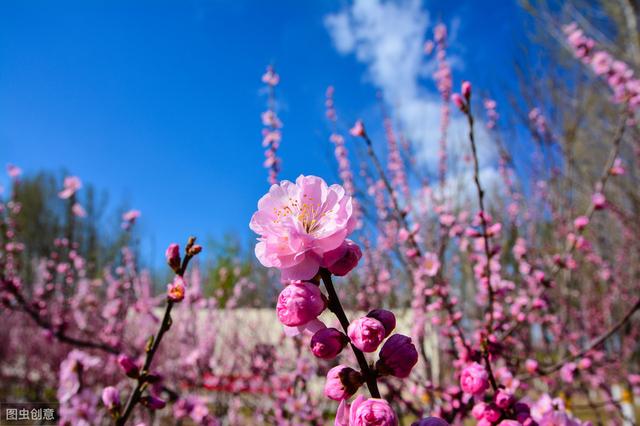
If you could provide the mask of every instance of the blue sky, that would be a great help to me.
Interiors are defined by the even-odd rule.
[[[43,169],[58,172],[65,170],[109,192],[112,207],[125,203],[142,211],[141,232],[148,246],[157,257],[162,246],[190,235],[219,236],[229,232],[248,237],[247,224],[259,197],[267,190],[259,116],[267,101],[261,91],[260,77],[266,65],[274,63],[283,81],[278,88],[284,136],[279,154],[283,159],[282,177],[292,179],[301,173],[334,178],[333,156],[324,115],[324,91],[329,84],[335,85],[338,113],[345,127],[359,117],[377,119],[376,92],[392,89],[371,70],[376,61],[358,58],[356,46],[346,52],[336,48],[336,37],[326,25],[327,15],[356,13],[352,2],[296,1],[200,0],[148,2],[58,2],[4,1],[0,7],[0,164],[15,163],[31,174]],[[427,35],[439,20],[449,25],[453,36],[451,49],[456,87],[464,76],[487,92],[500,92],[501,84],[512,75],[512,55],[522,38],[522,13],[515,3],[496,0],[492,2],[416,2],[391,2],[400,11],[417,7],[424,14]],[[419,75],[421,99],[429,99],[435,88],[428,77]],[[387,2],[359,2],[365,13]]]

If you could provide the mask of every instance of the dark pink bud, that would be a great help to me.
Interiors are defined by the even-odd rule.
[[[141,398],[140,402],[147,407],[156,410],[164,408],[166,406],[166,402],[163,400],[159,398],[150,395],[142,398]]]
[[[396,319],[394,314],[390,311],[382,309],[375,309],[368,313],[367,316],[368,317],[376,319],[382,323],[385,329],[385,337],[388,337],[395,328],[396,326]]]
[[[324,359],[333,359],[341,352],[348,342],[347,337],[340,331],[334,328],[323,328],[315,333],[312,338],[310,343],[311,351],[316,357]]]
[[[418,360],[418,353],[410,337],[399,334],[395,334],[388,339],[384,344],[380,352],[380,358],[376,364],[376,369],[379,373],[384,375],[388,374],[396,377],[403,378],[408,377],[412,369],[416,364]]]
[[[468,100],[470,99],[471,93],[471,87],[472,89],[470,82],[466,81],[464,81],[461,86],[461,91],[463,96]]]
[[[118,357],[118,362],[125,373],[128,377],[135,378],[139,377],[139,368],[135,362],[131,358],[121,353]]]
[[[363,122],[361,120],[357,120],[354,125],[350,130],[350,134],[355,137],[361,137],[365,135],[365,130]]]
[[[493,423],[495,422],[501,417],[502,413],[501,411],[495,404],[491,403],[486,406],[484,412],[484,419],[488,421]]]
[[[180,249],[178,244],[172,242],[165,251],[165,255],[167,263],[175,272],[180,268],[181,264]]]
[[[322,261],[323,265],[328,268],[333,275],[340,276],[344,276],[356,267],[362,255],[362,253],[358,245],[354,242],[347,239],[339,247],[324,254]]]

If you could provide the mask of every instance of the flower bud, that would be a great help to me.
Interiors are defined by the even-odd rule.
[[[354,125],[350,130],[350,134],[355,137],[361,137],[365,135],[365,129],[362,121],[361,120],[357,120],[354,124]]]
[[[341,352],[348,342],[347,337],[340,331],[334,328],[323,328],[315,333],[311,339],[310,345],[312,353],[318,358],[327,359],[333,359]]]
[[[339,276],[344,276],[356,267],[362,255],[361,249],[359,247],[355,242],[346,239],[339,247],[324,254],[322,262],[325,267],[334,275]]]
[[[352,322],[348,328],[347,333],[353,345],[364,352],[374,352],[382,342],[386,335],[385,327],[379,320],[367,317],[363,317]]]
[[[172,270],[176,271],[180,268],[181,264],[180,248],[178,244],[172,242],[168,247],[165,252],[165,256],[167,263],[171,268]]]
[[[174,302],[179,302],[183,300],[185,295],[185,283],[183,278],[179,276],[175,276],[172,283],[168,284],[168,288],[167,295],[168,299]]]
[[[116,388],[112,386],[107,386],[109,387],[104,388],[102,394],[102,400],[107,409],[111,411],[116,410],[120,407],[120,397],[119,392]]]
[[[438,417],[428,417],[414,423],[410,426],[449,426],[449,423],[448,423],[444,420]]]
[[[332,368],[327,374],[324,391],[324,395],[332,400],[339,401],[347,399],[353,395],[364,382],[364,380],[359,372],[349,367],[343,365],[339,365]]]
[[[326,307],[326,301],[318,286],[309,282],[294,282],[283,289],[278,298],[276,310],[278,318],[284,326],[294,327],[303,325],[317,318],[323,312]]]
[[[408,377],[412,369],[416,364],[418,360],[418,353],[410,337],[399,334],[395,334],[388,339],[384,344],[380,352],[380,358],[376,364],[376,369],[379,373],[384,375],[388,374],[400,378],[404,378]]]
[[[461,91],[463,96],[468,100],[470,99],[471,93],[471,86],[470,82],[466,81],[464,81],[461,86]]]
[[[461,111],[465,112],[466,110],[466,106],[465,102],[463,98],[460,94],[456,93],[455,93],[450,97],[453,102]]]
[[[137,378],[139,375],[139,368],[137,364],[129,357],[121,353],[118,357],[118,362],[125,373],[128,377],[133,378]]]
[[[600,210],[604,209],[606,203],[606,199],[604,195],[600,192],[597,192],[592,195],[592,203],[594,207],[596,210]]]
[[[483,393],[488,388],[489,384],[488,380],[489,378],[487,371],[483,366],[475,362],[468,365],[462,372],[460,380],[460,385],[463,392],[474,395],[478,395]]]
[[[490,422],[494,423],[495,422],[501,417],[502,413],[501,411],[495,404],[491,403],[492,404],[487,404],[484,411],[484,419],[485,419]]]
[[[509,408],[512,403],[513,403],[514,399],[512,394],[503,389],[499,389],[497,393],[496,392],[495,401],[496,405],[500,408],[505,409]]]
[[[576,229],[576,230],[580,231],[584,230],[589,223],[589,218],[586,216],[578,216],[574,221],[574,225]]]
[[[376,309],[369,312],[366,317],[368,317],[376,319],[382,323],[385,329],[385,338],[389,336],[396,326],[396,319],[394,314],[390,311],[382,309]]]
[[[154,396],[149,395],[140,399],[140,402],[145,406],[152,409],[156,410],[164,408],[166,406],[166,402],[163,400]]]

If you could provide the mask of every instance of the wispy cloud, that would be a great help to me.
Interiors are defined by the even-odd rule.
[[[422,165],[435,172],[438,161],[438,147],[441,100],[435,89],[429,90],[421,84],[426,76],[430,78],[435,67],[434,62],[423,54],[423,47],[428,34],[430,19],[419,0],[384,1],[380,0],[355,0],[351,5],[338,12],[325,17],[325,25],[331,36],[336,50],[342,54],[354,54],[358,61],[367,66],[367,79],[380,90],[391,114],[414,144]],[[480,161],[484,176],[493,178],[497,175],[491,170],[497,153],[481,122],[477,128]],[[466,127],[466,120],[453,110],[449,142],[450,152],[461,158],[468,149],[468,144],[462,132]],[[464,68],[459,58],[450,56],[455,70]],[[460,20],[455,19],[452,25],[454,34]],[[459,176],[452,176],[452,179],[459,180]]]

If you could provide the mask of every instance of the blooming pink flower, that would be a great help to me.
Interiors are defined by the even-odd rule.
[[[283,325],[291,327],[295,327],[303,325],[317,318],[323,312],[326,307],[326,301],[317,285],[309,282],[297,282],[289,285],[283,289],[278,298],[276,310],[278,318]]]
[[[368,317],[376,319],[382,323],[385,329],[385,337],[388,337],[395,328],[396,326],[396,319],[394,314],[390,311],[383,309],[376,309],[369,312],[366,317]]]
[[[185,286],[186,288],[185,282],[183,278],[179,276],[175,276],[173,282],[167,285],[168,290],[167,291],[167,296],[171,301],[175,302],[179,302],[183,300],[185,295]]]
[[[358,263],[362,256],[362,252],[358,245],[347,238],[339,247],[324,254],[322,261],[322,266],[326,267],[333,275],[340,276],[344,276],[357,266]]]
[[[498,407],[504,409],[508,408],[512,403],[513,403],[514,399],[512,394],[503,389],[499,389],[496,394],[495,397],[495,402]]]
[[[389,374],[400,378],[404,378],[408,377],[411,371],[418,361],[418,353],[410,337],[399,334],[393,334],[384,344],[380,352],[379,359],[376,365],[376,370],[382,374]]]
[[[426,275],[432,277],[436,276],[440,267],[440,262],[437,255],[431,252],[426,252],[423,257],[423,269]]]
[[[386,336],[386,331],[384,325],[376,319],[368,317],[362,317],[352,322],[348,328],[347,333],[353,345],[362,351],[367,353],[375,351]]]
[[[350,134],[355,137],[361,137],[365,135],[365,128],[363,123],[361,120],[357,120],[354,124],[352,128],[350,130]]]
[[[259,235],[255,251],[257,258],[266,267],[280,268],[283,280],[310,279],[316,275],[321,265],[324,254],[340,247],[346,238],[354,230],[355,223],[351,198],[340,185],[328,186],[321,178],[313,176],[299,176],[295,183],[284,181],[276,185],[272,185],[268,193],[259,200],[257,212],[253,216],[250,223],[250,228]]]
[[[481,394],[488,388],[489,384],[488,380],[489,376],[485,368],[480,364],[475,362],[465,367],[462,372],[460,380],[460,386],[465,393],[476,395]]]
[[[334,328],[325,328],[316,332],[313,336],[310,343],[311,351],[316,357],[324,359],[333,359],[341,352],[348,342],[347,337],[340,331]]]
[[[386,400],[375,398],[366,399],[362,395],[355,399],[350,408],[350,417],[349,426],[367,426],[371,425],[382,426],[397,426],[398,422],[397,418],[392,408]]]
[[[268,66],[267,71],[263,74],[262,78],[262,82],[270,86],[276,86],[279,82],[279,77],[272,66]]]
[[[75,176],[69,176],[65,177],[63,185],[64,185],[64,189],[58,194],[61,199],[67,199],[74,195],[82,186],[82,184],[79,178]]]
[[[363,383],[363,379],[360,373],[349,367],[343,365],[339,365],[329,370],[327,374],[324,391],[324,395],[332,400],[339,401],[346,399],[352,396]]]

